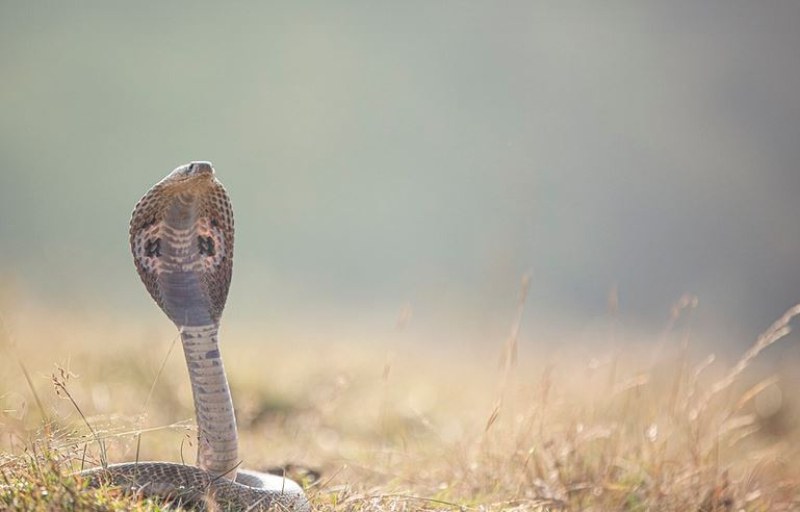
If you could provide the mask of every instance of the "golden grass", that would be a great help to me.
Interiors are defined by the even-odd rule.
[[[313,505],[319,511],[421,510],[772,511],[800,509],[800,431],[795,375],[756,370],[752,363],[764,349],[787,335],[789,322],[800,310],[794,307],[732,365],[691,358],[683,333],[668,333],[655,343],[627,344],[610,348],[553,350],[535,356],[517,342],[518,321],[506,345],[465,353],[452,347],[433,350],[418,343],[390,347],[359,344],[266,344],[254,333],[223,333],[224,352],[240,423],[243,466],[258,469],[287,465],[296,477],[306,479]],[[169,326],[145,327],[51,311],[6,311],[0,339],[0,481],[11,485],[0,491],[0,507],[22,510],[162,510],[165,504],[125,496],[114,490],[86,490],[71,472],[109,460],[194,460],[192,401],[180,350]]]

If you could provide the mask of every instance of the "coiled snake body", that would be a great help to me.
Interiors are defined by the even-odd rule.
[[[130,242],[136,268],[150,295],[179,329],[192,387],[198,430],[198,467],[166,462],[136,462],[116,464],[85,471],[80,474],[95,483],[106,482],[138,490],[144,494],[176,496],[192,501],[212,500],[223,507],[245,510],[285,509],[305,511],[310,508],[300,486],[289,479],[257,472],[237,469],[239,462],[237,432],[232,401],[218,346],[218,329],[231,281],[234,234],[232,209],[226,191],[214,175],[214,170],[209,162],[193,162],[176,169],[153,187],[141,198],[134,209],[130,225]]]

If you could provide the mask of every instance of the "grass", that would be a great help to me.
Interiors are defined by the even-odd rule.
[[[342,343],[324,345],[264,343],[255,333],[223,331],[224,355],[236,403],[245,468],[263,469],[281,465],[305,483],[316,511],[422,510],[773,511],[800,509],[800,427],[796,371],[779,371],[775,365],[757,364],[764,350],[785,337],[797,307],[778,320],[748,351],[726,363],[692,355],[692,341],[677,327],[653,340],[595,347],[573,346],[530,353],[530,344],[518,341],[521,308],[506,344],[480,350],[430,349],[418,344],[392,347]],[[194,460],[193,413],[184,363],[169,326],[148,327],[54,311],[16,310],[4,312],[5,323],[0,338],[0,485],[0,508],[23,510],[165,510],[170,504],[127,496],[114,489],[88,489],[71,473],[107,460]],[[683,303],[673,312],[675,322],[692,303]]]

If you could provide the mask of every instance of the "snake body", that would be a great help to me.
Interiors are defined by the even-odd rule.
[[[306,511],[310,508],[300,486],[287,478],[246,470],[236,470],[239,463],[237,431],[232,400],[219,349],[218,330],[232,275],[234,228],[230,200],[209,162],[192,162],[175,169],[146,193],[135,206],[130,223],[130,242],[136,269],[148,292],[179,330],[190,378],[198,427],[198,446],[197,467],[167,462],[136,462],[116,464],[80,472],[92,482],[105,482],[137,490],[148,495],[175,496],[192,501],[211,500],[217,504],[239,510],[264,510],[272,508]]]

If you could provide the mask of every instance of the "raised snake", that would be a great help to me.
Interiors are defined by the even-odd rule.
[[[79,474],[94,484],[107,483],[150,495],[175,497],[194,503],[212,502],[223,509],[246,510],[309,510],[309,505],[301,487],[293,481],[279,476],[239,469],[237,431],[232,400],[218,345],[218,330],[232,275],[234,232],[233,215],[229,198],[210,162],[192,162],[177,168],[150,189],[135,205],[130,224],[130,243],[136,268],[148,292],[179,330],[190,377],[198,428],[198,446],[197,467],[168,462],[127,462],[83,471]]]

